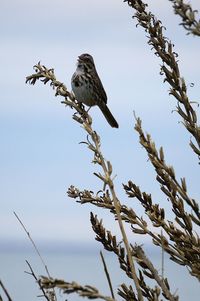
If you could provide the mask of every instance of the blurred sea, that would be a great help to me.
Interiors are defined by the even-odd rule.
[[[99,249],[94,249],[85,248],[81,245],[77,246],[67,251],[63,249],[58,252],[51,250],[42,251],[42,256],[49,269],[50,275],[54,278],[58,278],[63,279],[69,282],[75,281],[83,285],[89,284],[98,288],[102,294],[110,295],[101,260],[99,254]],[[0,278],[9,292],[13,301],[31,301],[38,300],[37,296],[41,295],[36,282],[33,277],[25,272],[29,270],[26,260],[30,263],[36,275],[46,275],[45,270],[39,258],[36,253],[30,250],[12,249],[1,248],[0,255]],[[200,290],[200,286],[198,282],[194,277],[190,277],[188,272],[185,268],[172,263],[165,257],[165,276],[170,276],[168,278],[172,293],[178,293],[181,301],[195,300],[199,300]],[[130,280],[124,275],[118,267],[118,263],[115,257],[107,252],[104,253],[105,258],[115,292],[121,283],[131,284]],[[161,255],[154,251],[149,251],[148,254],[158,269],[161,265]],[[64,295],[58,290],[58,300],[78,300],[78,295]],[[0,295],[4,295],[0,288]],[[121,299],[116,295],[117,300]]]

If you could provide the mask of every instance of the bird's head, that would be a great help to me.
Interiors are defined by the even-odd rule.
[[[82,53],[79,57],[78,55],[78,65],[77,63],[78,68],[85,69],[85,68],[90,70],[91,69],[95,68],[93,57],[89,54],[85,53],[83,55]]]

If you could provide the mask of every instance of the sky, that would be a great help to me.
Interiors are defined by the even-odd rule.
[[[92,154],[85,145],[78,143],[87,139],[82,127],[71,119],[73,111],[60,104],[61,98],[55,98],[51,88],[38,82],[35,86],[25,84],[25,77],[33,73],[33,65],[40,61],[49,68],[54,68],[58,80],[65,83],[69,91],[71,78],[76,66],[77,56],[86,52],[93,55],[98,72],[108,96],[108,106],[120,125],[119,129],[114,129],[109,126],[98,108],[93,108],[89,111],[92,116],[94,128],[101,137],[102,150],[106,159],[111,161],[115,178],[116,192],[122,202],[136,209],[139,215],[144,215],[143,210],[136,200],[128,200],[121,185],[130,179],[140,186],[141,190],[152,194],[154,201],[166,208],[169,218],[173,219],[168,202],[155,181],[155,172],[147,158],[145,151],[139,144],[137,134],[134,130],[133,110],[142,119],[145,132],[149,132],[159,148],[162,144],[165,151],[166,162],[174,166],[178,178],[186,176],[189,194],[197,200],[199,195],[198,161],[189,146],[190,135],[185,130],[178,115],[174,111],[177,102],[168,93],[170,88],[159,73],[161,61],[156,57],[147,42],[146,33],[136,25],[136,20],[132,19],[133,11],[124,1],[64,0],[50,1],[42,0],[8,0],[1,3],[0,19],[1,25],[1,73],[0,130],[1,143],[0,154],[0,203],[0,236],[2,240],[20,241],[26,239],[24,232],[15,217],[13,211],[17,213],[33,237],[37,241],[93,241],[94,237],[89,220],[89,214],[91,210],[104,220],[105,225],[114,233],[118,233],[117,227],[109,213],[90,206],[82,206],[66,196],[66,191],[71,184],[79,188],[92,190],[96,192],[102,189],[102,184],[92,173],[100,171],[97,166],[92,164]],[[199,102],[199,39],[186,34],[185,30],[179,25],[180,21],[179,17],[174,15],[170,1],[153,1],[148,1],[150,10],[161,20],[166,28],[166,36],[175,44],[175,50],[179,55],[179,66],[188,86],[188,92],[191,100]],[[199,5],[198,1],[193,1],[193,6],[198,9]],[[194,87],[189,86],[194,82]]]

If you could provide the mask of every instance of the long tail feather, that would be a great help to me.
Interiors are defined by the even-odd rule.
[[[101,110],[107,121],[110,125],[111,127],[118,128],[119,126],[117,122],[114,117],[110,111],[108,107],[105,103],[103,103],[99,105],[99,107]]]

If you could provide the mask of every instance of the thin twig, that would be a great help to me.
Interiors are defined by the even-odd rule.
[[[51,277],[47,266],[37,247],[30,234],[27,230],[24,224],[16,213],[17,212],[13,212],[15,216],[23,228],[28,237],[32,244],[43,265],[47,274],[49,278]],[[53,294],[55,298],[55,301],[57,300],[56,294],[54,288],[53,290]],[[31,268],[28,262],[27,263],[29,266]],[[32,272],[32,269],[31,270]]]
[[[102,250],[101,252],[100,250],[100,255],[103,263],[104,269],[106,276],[109,286],[111,294],[113,299],[115,299],[114,293],[110,277],[107,267],[103,254]]]
[[[164,252],[163,239],[161,241],[162,241],[161,250],[161,276],[163,280],[164,278]],[[161,237],[163,238],[163,232],[161,228]]]
[[[1,280],[0,281],[0,285],[1,287],[8,299],[8,301],[12,301],[12,299],[9,294],[7,290]]]
[[[34,248],[42,263],[45,269],[48,276],[50,277],[50,273],[49,272],[46,264],[39,251],[29,232],[27,230],[24,224],[16,213],[17,212],[13,212],[15,216],[23,228],[28,237],[32,244]]]
[[[40,282],[40,281],[35,274],[29,262],[26,260],[27,265],[28,265],[31,272],[25,272],[27,273],[33,276],[33,277],[36,281],[38,283],[39,287],[40,288],[42,292],[44,297],[45,297],[47,301],[51,301],[47,294],[46,293]]]

